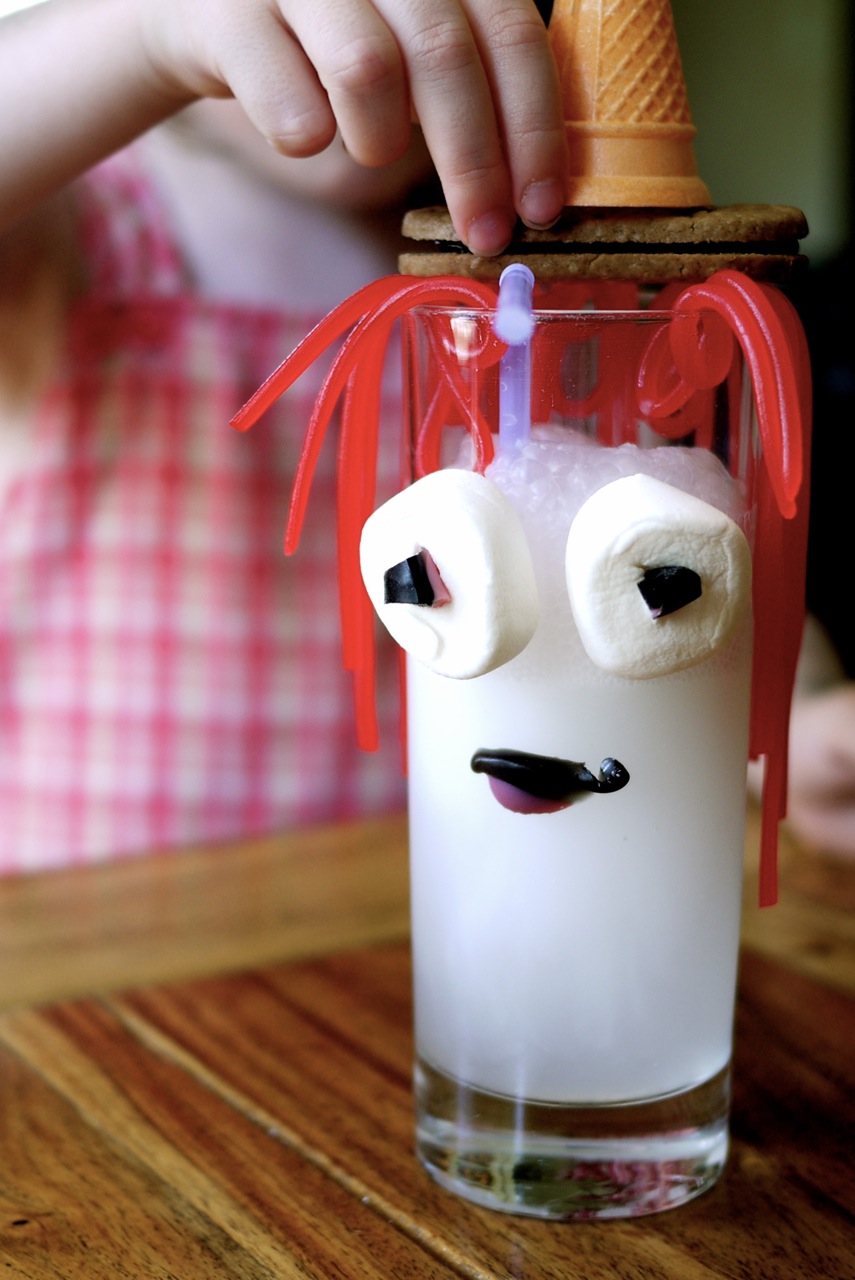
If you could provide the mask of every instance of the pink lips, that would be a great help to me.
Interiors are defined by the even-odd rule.
[[[522,814],[541,814],[554,813],[570,806],[573,802],[570,797],[558,800],[535,796],[501,779],[490,777],[488,781],[493,796],[506,810]]]

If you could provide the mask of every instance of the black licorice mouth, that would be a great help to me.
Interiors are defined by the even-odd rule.
[[[630,775],[626,768],[615,758],[606,758],[601,762],[599,774],[595,775],[584,763],[512,750],[479,749],[472,755],[471,768],[536,799],[560,806],[565,806],[581,796],[589,793],[606,794],[618,791],[628,784]]]

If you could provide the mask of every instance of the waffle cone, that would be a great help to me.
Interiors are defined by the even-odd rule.
[[[565,124],[569,147],[569,204],[581,206],[642,207],[698,207],[712,204],[710,194],[697,173],[693,149],[695,136],[669,0],[555,0],[549,31],[562,88]]]

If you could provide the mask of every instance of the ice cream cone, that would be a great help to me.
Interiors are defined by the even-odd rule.
[[[669,0],[555,0],[549,31],[561,81],[570,158],[569,204],[582,206],[686,208],[712,205],[711,195],[697,174],[692,143],[695,137]]]

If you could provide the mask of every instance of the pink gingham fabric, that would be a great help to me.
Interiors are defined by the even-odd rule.
[[[228,418],[320,317],[296,308],[282,315],[212,304],[193,298],[155,197],[126,155],[103,164],[80,184],[80,205],[92,287],[71,313],[66,350],[33,424],[29,460],[0,484],[0,871],[7,873],[165,850],[404,807],[398,738],[396,661],[387,649],[380,663],[381,751],[369,755],[356,749],[349,679],[341,669],[335,571],[334,442],[330,442],[315,483],[308,525],[297,557],[285,560],[281,545],[291,479],[320,374],[312,371],[246,436],[231,430]],[[399,406],[393,394],[388,407],[393,433],[398,431]],[[389,450],[390,485],[397,468],[397,448]]]

